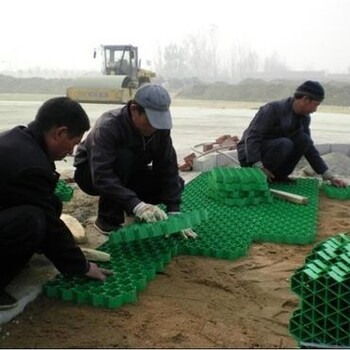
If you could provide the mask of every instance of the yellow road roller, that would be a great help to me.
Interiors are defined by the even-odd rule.
[[[150,82],[156,75],[154,72],[140,68],[140,62],[138,58],[138,48],[131,45],[102,45],[100,49],[102,56],[102,75],[94,77],[84,77],[76,78],[71,86],[67,88],[66,95],[74,100],[78,102],[91,103],[101,103],[124,104],[133,97],[138,87],[146,82]],[[98,54],[95,50],[94,57]]]

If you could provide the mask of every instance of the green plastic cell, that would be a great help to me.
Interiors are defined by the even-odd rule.
[[[56,187],[54,192],[57,196],[62,202],[67,202],[71,200],[73,196],[74,192],[74,191],[73,187],[68,184],[64,181],[62,180],[58,180]]]
[[[348,237],[342,233],[323,242],[318,243],[307,257],[306,264],[302,267],[296,270],[291,279],[291,289],[301,297],[299,305],[300,306],[298,315],[306,316],[298,318],[292,316],[289,329],[291,333],[300,344],[308,341],[320,344],[344,347],[350,343],[349,327],[350,321],[349,315],[350,305],[350,259],[342,259],[344,249],[348,244]],[[310,320],[313,322],[310,327]]]
[[[336,199],[341,200],[349,200],[350,198],[350,186],[347,186],[343,188],[341,187],[336,187],[329,184],[323,184],[322,187],[323,192],[325,193],[327,197]]]
[[[53,285],[47,284],[48,285],[44,285],[44,291],[45,295],[51,298],[56,298],[59,294],[59,289],[57,285]]]

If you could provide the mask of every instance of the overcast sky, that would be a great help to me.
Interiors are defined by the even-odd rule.
[[[260,56],[268,56],[275,54],[293,69],[303,69],[324,70],[334,73],[347,73],[350,66],[350,47],[349,43],[350,25],[350,0],[219,0],[209,1],[179,0],[173,1],[163,0],[1,0],[0,39],[0,69],[26,68],[30,66],[41,66],[45,68],[65,68],[70,69],[89,68],[100,65],[92,59],[93,49],[101,44],[131,44],[139,46],[140,55],[143,61],[156,57],[157,47],[182,41],[187,36],[209,30],[215,31],[219,50],[230,50],[235,45],[240,45],[255,51]]]

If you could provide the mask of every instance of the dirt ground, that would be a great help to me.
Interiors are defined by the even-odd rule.
[[[304,246],[282,245],[266,243],[252,245],[248,256],[234,261],[221,260],[209,258],[182,256],[175,258],[148,286],[146,290],[138,294],[137,304],[128,304],[117,310],[112,310],[78,305],[41,296],[27,306],[23,313],[8,323],[0,327],[0,346],[6,348],[156,348],[286,348],[297,347],[297,343],[291,338],[288,329],[288,324],[292,311],[298,307],[298,298],[290,292],[290,278],[294,270],[304,264],[305,255],[312,249],[312,245]],[[348,210],[348,203],[329,199],[321,195],[320,202],[318,232],[318,241],[323,240],[332,235],[349,229],[350,221]],[[65,206],[65,212],[74,216],[85,224],[89,242],[86,246],[97,246],[105,239],[97,234],[92,225],[96,208],[96,198],[90,197],[76,189],[73,201]]]

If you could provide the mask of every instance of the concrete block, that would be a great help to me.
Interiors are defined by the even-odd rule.
[[[215,166],[216,162],[216,154],[209,154],[193,160],[193,170],[196,171],[206,171],[211,169]]]
[[[315,145],[315,146],[318,151],[319,151],[320,155],[323,155],[331,152],[331,144],[319,144]]]
[[[350,144],[331,144],[331,148],[330,152],[335,153],[339,153],[347,155],[350,155],[349,153],[350,151]]]
[[[206,155],[194,160],[193,165],[193,171],[206,171],[211,169],[215,167],[232,166],[239,166],[238,161],[237,152],[236,150],[226,150],[224,151],[219,151],[222,153],[214,152]],[[237,162],[232,159],[230,158],[234,158]]]

